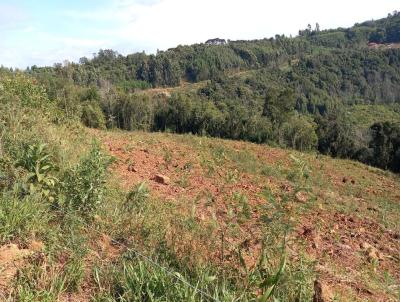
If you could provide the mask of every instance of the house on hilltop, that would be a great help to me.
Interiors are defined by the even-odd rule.
[[[227,44],[226,40],[224,39],[216,38],[214,39],[210,39],[205,42],[205,44],[210,45],[222,45]]]

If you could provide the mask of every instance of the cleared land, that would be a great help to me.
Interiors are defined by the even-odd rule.
[[[146,182],[161,208],[166,206],[186,215],[193,225],[185,229],[171,229],[170,244],[178,256],[197,262],[205,262],[228,269],[249,270],[255,267],[261,252],[266,230],[274,223],[275,230],[288,228],[287,251],[294,267],[301,261],[311,276],[315,270],[318,279],[329,288],[337,298],[376,301],[395,301],[398,296],[400,277],[400,249],[398,220],[400,211],[400,182],[398,176],[346,160],[335,160],[328,157],[312,154],[306,154],[247,143],[180,135],[92,131],[115,158],[112,170],[124,189],[129,190],[136,184]],[[158,214],[160,221],[168,220],[169,215]],[[239,249],[244,264],[236,258]],[[166,181],[156,178],[160,174]],[[280,212],[276,217],[272,214]]]

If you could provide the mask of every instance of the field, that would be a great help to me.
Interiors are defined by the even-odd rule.
[[[152,290],[154,301],[164,301],[172,298],[209,301],[207,297],[182,284],[147,261],[143,256],[148,257],[171,270],[217,300],[252,300],[250,292],[259,294],[264,290],[257,282],[279,270],[282,259],[286,258],[286,265],[274,293],[283,300],[309,301],[314,293],[314,279],[325,295],[340,301],[396,301],[399,294],[399,242],[400,184],[398,176],[354,162],[247,143],[184,135],[132,132],[87,130],[86,139],[93,137],[100,141],[103,149],[113,158],[108,179],[107,200],[90,223],[80,220],[78,216],[64,217],[63,223],[53,219],[40,223],[42,228],[24,240],[0,247],[0,262],[3,272],[0,278],[0,288],[9,294],[18,292],[22,301],[52,301],[58,297],[61,301],[110,301],[118,295],[122,295],[121,302],[139,298],[138,293]],[[167,287],[170,293],[163,292]]]
[[[177,135],[92,131],[116,159],[112,167],[113,173],[122,187],[127,191],[139,183],[145,182],[160,208],[166,208],[156,220],[156,227],[163,224],[171,228],[167,231],[168,244],[176,256],[190,262],[207,264],[225,271],[239,271],[243,274],[256,268],[261,253],[266,250],[276,257],[280,254],[272,246],[280,246],[280,241],[286,235],[286,250],[290,264],[290,281],[302,286],[306,295],[314,277],[327,286],[339,300],[395,301],[398,294],[400,253],[398,221],[400,206],[400,189],[398,177],[386,172],[349,161],[337,160],[314,154],[307,154],[241,142]],[[166,176],[165,184],[157,182],[154,177],[159,174]],[[181,216],[183,226],[175,226],[170,222]],[[180,212],[176,216],[168,217],[174,211]],[[276,238],[268,238],[275,233]]]

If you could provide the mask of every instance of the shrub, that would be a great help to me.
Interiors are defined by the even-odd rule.
[[[16,101],[23,105],[35,108],[39,108],[49,102],[45,89],[40,85],[37,84],[36,80],[29,77],[21,73],[17,73],[12,76],[8,76],[0,77],[0,104],[11,100]]]
[[[106,123],[104,115],[100,107],[97,103],[93,102],[88,102],[83,105],[82,112],[81,120],[87,127],[103,129],[105,128]]]
[[[86,217],[90,216],[102,201],[105,182],[106,170],[109,163],[109,159],[103,155],[98,146],[94,144],[94,146],[88,155],[80,161],[81,162],[71,169],[65,172],[62,183],[62,189],[64,197],[61,206],[68,210],[76,210]]]

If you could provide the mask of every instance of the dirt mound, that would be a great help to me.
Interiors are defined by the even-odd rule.
[[[23,249],[19,248],[16,244],[8,244],[0,247],[0,293],[3,292],[5,293],[10,287],[10,284],[17,273],[18,269],[22,268],[26,261],[26,258],[35,253],[29,249]]]

